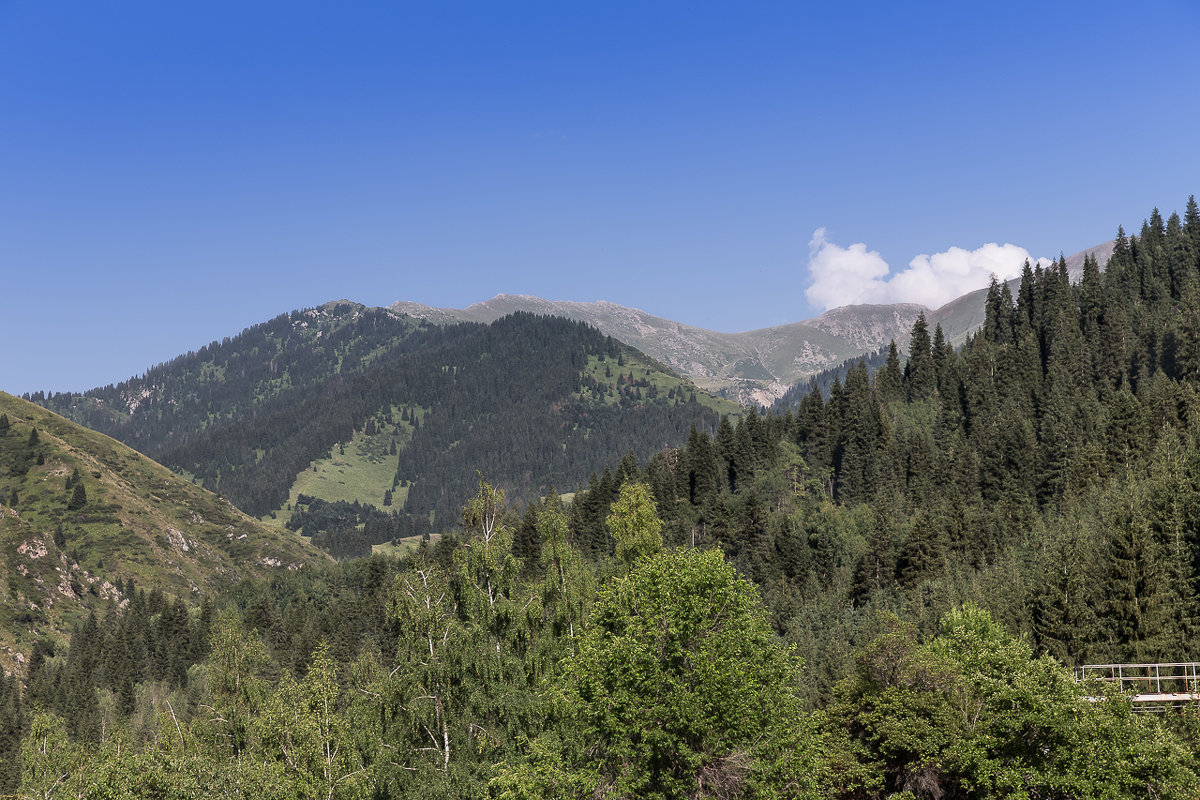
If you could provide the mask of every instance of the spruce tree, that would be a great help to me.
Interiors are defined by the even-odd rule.
[[[920,312],[911,332],[909,348],[909,359],[904,372],[904,380],[906,393],[910,402],[918,402],[932,398],[937,387],[937,378],[932,356],[932,346],[924,313]]]
[[[1184,218],[1184,231],[1190,241],[1193,255],[1196,259],[1195,267],[1200,270],[1200,208],[1197,204],[1195,196],[1189,196]],[[0,425],[0,433],[4,429]]]
[[[904,586],[911,587],[923,580],[935,577],[941,573],[944,567],[946,556],[946,544],[942,538],[942,533],[933,523],[929,515],[923,510],[918,510],[913,517],[907,541],[902,550],[897,566],[899,578]]]
[[[894,340],[890,340],[887,357],[884,368],[876,373],[876,389],[881,403],[886,404],[901,399],[903,391],[903,377],[900,365],[898,351]]]
[[[67,505],[67,509],[73,511],[83,508],[87,502],[87,494],[85,488],[84,483],[81,481],[75,484],[70,498]]]
[[[1177,300],[1187,299],[1194,304],[1197,297],[1200,280],[1196,267],[1196,256],[1191,238],[1186,234],[1178,214],[1172,212],[1167,223],[1165,234],[1165,253],[1170,280],[1172,297]]]
[[[1014,317],[1014,335],[1019,336],[1023,330],[1029,330],[1034,327],[1036,318],[1035,313],[1035,304],[1036,276],[1031,263],[1027,260],[1023,263],[1021,278],[1018,288]]]

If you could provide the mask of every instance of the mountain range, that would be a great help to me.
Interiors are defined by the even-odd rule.
[[[505,294],[458,311],[399,301],[385,310],[344,301],[286,314],[116,384],[79,394],[36,395],[30,399],[139,450],[207,489],[223,493],[242,511],[299,530],[338,556],[362,554],[374,546],[452,526],[477,469],[518,498],[528,500],[556,486],[568,491],[629,452],[644,460],[656,449],[680,446],[693,425],[711,433],[721,416],[739,411],[728,399],[764,407],[782,396],[793,397],[813,377],[833,374],[864,355],[877,354],[893,340],[903,349],[919,314],[955,345],[983,323],[985,288],[933,309],[914,304],[864,305],[833,309],[811,320],[739,333],[722,333],[684,324],[609,302],[576,303]],[[1107,261],[1111,242],[1067,258],[1068,271],[1078,277],[1086,253]]]
[[[809,320],[737,333],[715,331],[659,317],[648,312],[606,301],[588,302],[554,301],[527,295],[502,294],[464,309],[437,308],[402,300],[388,307],[393,311],[441,325],[467,321],[489,323],[516,311],[565,317],[590,324],[602,332],[636,348],[692,380],[698,386],[746,404],[768,406],[794,384],[852,358],[886,348],[892,340],[903,350],[917,315],[924,313],[931,328],[940,324],[947,339],[956,345],[983,323],[986,289],[976,290],[933,310],[919,304],[858,305],[835,308]],[[1071,279],[1079,279],[1085,255],[1094,254],[1103,265],[1112,253],[1112,240],[1066,258]],[[1019,278],[1009,282],[1015,291]]]

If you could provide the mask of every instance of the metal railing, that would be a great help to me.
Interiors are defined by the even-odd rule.
[[[1166,704],[1177,705],[1200,700],[1200,662],[1176,662],[1171,663],[1119,664],[1106,664],[1086,665],[1075,668],[1074,672],[1076,681],[1097,680],[1104,683],[1116,684],[1121,691],[1130,694],[1134,704]]]

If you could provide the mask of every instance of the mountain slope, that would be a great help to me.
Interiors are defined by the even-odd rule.
[[[109,435],[160,461],[165,452],[187,443],[202,432],[251,414],[263,403],[346,380],[362,372],[383,353],[391,350],[416,332],[418,321],[386,311],[338,300],[316,308],[279,315],[273,319],[149,369],[146,373],[116,384],[77,393],[34,395],[30,399],[79,423]]]
[[[744,402],[768,403],[798,379],[837,364],[852,355],[885,346],[898,330],[910,329],[922,307],[913,304],[837,308],[812,320],[740,333],[724,333],[692,326],[605,301],[586,303],[547,300],[523,295],[501,295],[461,310],[437,309],[410,302],[397,302],[388,308],[438,324],[468,321],[489,322],[515,310],[561,316],[590,324],[605,333],[640,350],[685,375],[701,387]]]
[[[223,494],[252,515],[290,516],[302,496],[389,509],[395,515],[341,508],[355,517],[370,544],[427,532],[431,524],[454,525],[480,471],[517,499],[540,495],[552,485],[568,489],[632,450],[643,460],[665,445],[679,446],[694,426],[713,431],[721,414],[738,413],[736,404],[707,395],[640,352],[579,322],[521,313],[485,325],[477,322],[438,328],[389,311],[345,305],[339,313],[320,318],[315,335],[295,332],[312,312],[286,315],[198,353],[185,356],[126,383],[85,393],[35,398],[85,421],[98,420],[116,437],[135,443],[170,467]],[[338,337],[339,347],[320,347]]]
[[[113,439],[82,427],[33,404],[0,392],[0,595],[7,599],[0,607],[0,666],[20,670],[34,642],[43,636],[62,637],[79,619],[111,602],[122,603],[127,597],[119,587],[132,580],[140,587],[190,599],[212,594],[244,578],[299,567],[324,558],[300,537],[269,528],[239,512],[225,500],[203,490]]]
[[[591,302],[552,301],[532,296],[503,294],[463,309],[435,308],[404,300],[390,305],[391,310],[441,325],[464,321],[490,322],[516,310],[580,320],[640,350],[690,378],[701,387],[746,402],[768,405],[795,383],[858,356],[884,348],[893,340],[903,348],[919,313],[924,312],[931,326],[940,323],[947,338],[956,344],[983,322],[984,288],[932,310],[916,304],[863,305],[834,308],[811,320],[737,333],[723,333],[680,323],[607,301]],[[1103,265],[1112,252],[1112,241],[1067,258],[1069,270],[1076,279],[1086,253],[1095,253]]]

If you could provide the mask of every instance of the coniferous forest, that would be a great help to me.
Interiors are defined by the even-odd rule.
[[[379,455],[396,465],[389,490],[381,486],[371,506],[384,507],[384,492],[406,488],[404,508],[390,508],[391,526],[373,528],[366,545],[429,532],[431,519],[443,527],[455,524],[462,499],[471,492],[476,470],[495,476],[515,498],[539,497],[554,481],[571,487],[632,449],[644,458],[660,446],[683,442],[691,425],[714,430],[719,414],[696,399],[695,389],[635,351],[581,323],[517,312],[488,326],[471,322],[440,329],[385,310],[338,303],[285,315],[148,371],[143,377],[81,394],[38,394],[26,398],[124,442],[229,499],[246,512],[259,517],[285,506],[297,475],[334,448],[343,452],[357,431],[390,436],[390,448]]]
[[[601,463],[567,503],[554,489],[523,495],[481,454],[429,505],[440,533],[403,558],[349,559],[241,582],[218,597],[170,597],[114,574],[118,599],[80,624],[68,642],[40,642],[23,675],[0,679],[0,789],[37,797],[885,798],[1186,798],[1200,793],[1200,707],[1146,715],[1110,686],[1074,681],[1071,669],[1085,663],[1200,661],[1200,212],[1191,198],[1182,217],[1153,212],[1135,236],[1121,230],[1107,266],[1089,258],[1073,284],[1064,261],[1025,268],[1018,291],[993,281],[982,328],[957,349],[920,317],[907,341],[797,395],[793,406],[693,426],[681,446],[621,446],[629,455]],[[294,527],[315,537],[366,537],[382,511],[307,499]],[[587,358],[621,357],[600,335],[564,322],[563,335],[584,341],[583,349],[564,347],[561,374],[575,393]],[[427,443],[433,458],[476,436],[501,446],[526,430],[507,416]],[[389,405],[387,381],[345,382],[371,411]],[[488,331],[485,351],[506,346],[530,320],[518,317]],[[407,334],[438,337],[441,365],[474,327]],[[486,408],[441,410],[474,421]]]

